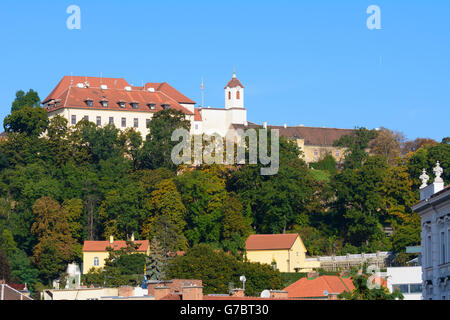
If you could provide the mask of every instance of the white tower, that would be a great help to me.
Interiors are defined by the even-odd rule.
[[[230,80],[225,88],[225,108],[228,109],[236,108],[243,109],[244,107],[244,87],[239,80],[238,80],[236,76],[236,72],[234,70],[233,74],[233,78]]]

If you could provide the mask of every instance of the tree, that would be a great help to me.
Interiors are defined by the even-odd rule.
[[[343,136],[341,138],[334,142],[333,146],[343,147],[347,148],[346,155],[344,161],[344,167],[349,169],[356,168],[360,168],[368,156],[367,149],[371,140],[375,139],[378,135],[376,130],[369,130],[363,127],[361,128],[356,128],[352,134]]]
[[[427,138],[416,138],[415,140],[411,141],[406,141],[403,145],[402,150],[402,154],[407,154],[411,152],[416,152],[419,148],[423,147],[436,145],[439,143],[435,141],[435,140]]]
[[[177,188],[181,194],[183,203],[187,210],[186,220],[187,224],[185,233],[190,245],[196,244],[202,242],[211,243],[220,241],[221,227],[220,222],[223,216],[223,205],[226,194],[224,182],[216,176],[203,171],[196,170],[177,177],[175,181]]]
[[[71,234],[73,238],[81,242],[83,239],[83,222],[82,222],[84,207],[83,201],[80,199],[73,198],[75,199],[68,199],[63,202],[63,208],[67,211],[68,222]]]
[[[181,232],[176,225],[166,216],[162,215],[157,216],[151,228],[151,234],[153,235],[153,239],[157,240],[161,248],[165,254],[175,253],[179,250],[183,250],[187,248],[186,239],[181,229]]]
[[[376,138],[370,141],[368,145],[371,150],[372,154],[384,156],[389,164],[393,164],[396,158],[401,155],[401,146],[404,142],[405,138],[403,134],[399,132],[393,132],[386,128],[382,127],[378,130]]]
[[[150,196],[149,205],[150,216],[145,223],[143,229],[143,235],[148,239],[150,239],[162,230],[171,230],[171,232],[166,235],[160,234],[165,238],[168,236],[176,242],[168,247],[165,245],[166,241],[158,235],[157,238],[164,248],[166,248],[171,251],[182,250],[186,249],[186,239],[183,234],[184,229],[186,225],[186,209],[184,205],[180,194],[177,189],[175,184],[172,179],[166,179],[156,185]]]
[[[70,227],[67,218],[67,212],[61,207],[59,203],[49,197],[44,197],[37,200],[33,207],[33,212],[35,215],[35,222],[31,228],[31,232],[37,236],[39,242],[34,248],[33,260],[38,267],[40,273],[45,280],[50,281],[58,277],[65,269],[67,264],[73,261],[74,257],[74,250],[75,242],[70,233]]]
[[[205,244],[200,244],[188,250],[185,255],[174,258],[169,265],[168,270],[168,279],[187,279],[185,278],[201,279],[204,287],[204,293],[209,294],[228,293],[229,290],[228,285],[230,282],[239,283],[240,276],[245,275],[247,279],[246,284],[246,294],[250,296],[259,295],[264,289],[281,289],[283,285],[281,274],[270,266],[257,263],[241,262],[231,255],[227,254],[220,250],[214,250],[209,246]]]
[[[382,157],[369,157],[360,169],[346,169],[334,176],[331,185],[337,195],[333,205],[334,213],[333,222],[337,223],[336,229],[341,231],[341,235],[351,244],[359,247],[372,241],[385,240],[382,231],[383,214],[386,212],[380,187],[382,185],[385,172],[387,168],[386,160]]]
[[[175,142],[171,141],[171,137],[174,130],[183,128],[189,131],[190,129],[190,121],[186,119],[186,115],[180,111],[173,109],[167,109],[155,113],[150,124],[150,132],[147,136],[143,146],[140,158],[140,164],[141,168],[154,169],[163,167],[173,170],[177,167],[171,160],[171,154],[172,150],[179,142]]]
[[[153,238],[150,244],[150,254],[146,270],[146,274],[149,280],[166,280],[167,256],[167,252],[164,252],[156,238]]]
[[[372,288],[375,283],[369,278],[373,275],[367,272],[367,264],[364,264],[361,270],[353,269],[350,275],[355,288],[352,292],[345,291],[338,296],[339,298],[347,300],[390,300],[403,299],[403,295],[398,289],[391,293],[389,291],[386,287],[380,284]]]
[[[9,281],[11,272],[11,267],[9,263],[5,253],[1,250],[0,251],[0,279],[2,280]]]
[[[14,240],[13,235],[11,231],[5,228],[0,236],[0,248],[6,255],[9,259],[17,250],[17,244]]]
[[[16,97],[11,107],[11,112],[14,112],[19,110],[24,107],[27,107],[36,108],[40,106],[40,99],[38,93],[32,89],[31,89],[26,93],[26,95],[24,91],[20,90],[16,92]]]
[[[28,136],[38,136],[44,132],[47,128],[49,123],[47,111],[43,108],[24,107],[8,115],[4,120],[4,127],[6,132],[15,132],[24,134]]]

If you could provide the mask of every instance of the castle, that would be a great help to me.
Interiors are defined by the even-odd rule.
[[[321,159],[327,154],[331,154],[339,163],[344,157],[344,149],[333,147],[334,141],[338,140],[341,136],[351,134],[352,129],[343,129],[308,127],[268,126],[266,122],[261,126],[247,121],[247,111],[244,104],[244,87],[234,72],[232,78],[225,87],[225,108],[196,107],[196,102],[187,97],[167,83],[147,83],[142,86],[132,86],[126,80],[119,78],[87,77],[77,76],[65,76],[42,103],[47,110],[50,118],[59,115],[65,117],[71,126],[83,119],[93,122],[100,126],[111,124],[120,129],[133,128],[139,132],[145,138],[149,131],[148,126],[154,114],[159,111],[170,108],[183,112],[187,120],[191,121],[191,134],[211,134],[216,133],[224,137],[231,130],[264,127],[268,129],[278,129],[281,136],[295,140],[298,146],[303,152],[303,157],[306,162],[315,162]]]

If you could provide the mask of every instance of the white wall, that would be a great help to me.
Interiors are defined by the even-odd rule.
[[[94,109],[72,108],[63,108],[49,113],[50,118],[56,115],[60,115],[64,117],[68,120],[68,125],[72,127],[72,115],[75,115],[77,123],[82,120],[84,116],[88,116],[90,122],[97,123],[97,116],[101,116],[101,125],[106,126],[109,122],[109,118],[113,117],[115,127],[122,130],[129,128],[134,128],[134,119],[138,118],[138,126],[136,130],[141,133],[144,140],[149,132],[147,128],[147,119],[152,119],[154,113],[150,112],[111,110]],[[187,115],[187,119],[191,120],[191,134],[194,130],[194,126],[193,122],[194,116]],[[122,127],[122,118],[126,118],[126,127]]]
[[[422,285],[422,266],[417,266],[415,267],[397,267],[387,268],[387,282],[388,288],[391,293],[393,292],[393,285],[399,285],[418,284]],[[414,293],[410,293],[402,292],[404,296],[404,300],[422,300],[422,292]]]

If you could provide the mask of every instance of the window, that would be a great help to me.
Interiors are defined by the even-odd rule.
[[[110,125],[114,125],[114,118],[113,117],[109,117],[109,123]]]
[[[146,127],[149,128],[150,124],[150,119],[146,119]]]
[[[101,103],[102,107],[106,107],[104,108],[108,107],[108,101],[104,100],[102,100]]]
[[[126,127],[126,118],[122,118],[121,121],[121,125],[122,127]]]
[[[228,94],[228,100],[231,100],[231,91],[229,91]]]
[[[101,126],[101,117],[99,116],[96,117],[96,122],[97,126]]]
[[[138,103],[131,103],[132,108],[134,109],[138,109]]]
[[[148,107],[152,110],[155,110],[156,108],[156,104],[151,103],[149,105],[148,103]]]
[[[443,264],[446,262],[446,254],[445,237],[445,233],[443,232],[442,231],[440,235],[441,251],[441,256],[440,263]]]
[[[72,115],[71,118],[71,124],[74,125],[76,124],[76,115]]]
[[[134,118],[134,127],[137,128],[138,128],[138,118]]]
[[[99,266],[99,259],[100,258],[96,257],[94,259],[94,266]]]
[[[93,100],[88,99],[86,100],[85,101],[88,107],[92,107],[93,105]]]
[[[120,108],[125,108],[125,102],[121,101],[119,101],[118,104]]]
[[[314,156],[318,156],[319,152],[318,154],[318,150],[314,150]]]
[[[84,118],[85,120],[89,121],[89,116],[85,115]]]
[[[195,124],[195,130],[198,130],[198,124]]]
[[[447,262],[450,262],[450,229],[448,229],[447,232]]]
[[[422,284],[410,284],[410,293],[421,293],[422,291]]]
[[[425,251],[426,257],[427,265],[429,268],[432,264],[432,259],[431,244],[431,235],[428,235],[426,242],[426,253]]]
[[[409,294],[414,294],[421,293],[422,291],[422,285],[420,284],[393,284],[393,290],[399,289],[402,293]]]
[[[170,108],[170,104],[163,104],[162,107],[165,111],[166,110]]]
[[[336,157],[339,157],[340,154],[339,151],[336,151],[335,153]]]
[[[236,99],[239,100],[240,98],[240,91],[237,91],[236,94]]]

